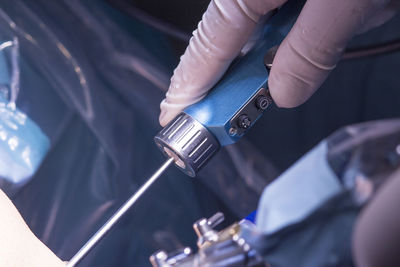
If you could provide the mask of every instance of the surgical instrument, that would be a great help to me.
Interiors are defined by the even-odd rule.
[[[287,34],[294,22],[302,5],[302,1],[292,1],[284,6],[272,16],[265,29],[265,38],[247,54],[234,63],[223,78],[203,100],[188,107],[157,134],[155,138],[156,144],[168,159],[149,179],[93,236],[70,261],[66,267],[73,267],[99,242],[139,198],[173,162],[180,169],[189,176],[194,177],[198,172],[215,154],[221,146],[232,144],[239,140],[250,129],[272,102],[267,87],[268,73],[265,62],[264,57],[270,50],[274,50]]]

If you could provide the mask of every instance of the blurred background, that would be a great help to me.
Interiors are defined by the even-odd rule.
[[[21,146],[36,151],[35,158],[40,160],[30,165],[23,161],[15,166],[15,170],[29,169],[16,178],[2,174],[0,185],[12,199],[35,234],[64,260],[68,260],[107,219],[152,173],[163,162],[163,157],[154,144],[153,137],[161,128],[158,123],[159,105],[169,84],[169,79],[209,1],[103,0],[60,0],[56,1],[0,0],[0,42],[1,54],[0,61],[2,103],[16,103],[0,111],[4,131],[19,138]],[[222,150],[195,179],[189,178],[175,168],[171,168],[151,189],[107,237],[82,262],[81,266],[150,266],[148,256],[159,249],[173,250],[180,247],[195,244],[195,235],[191,227],[192,223],[202,217],[208,217],[218,211],[226,213],[225,226],[244,217],[256,209],[258,200],[263,188],[321,140],[342,126],[360,122],[400,116],[400,82],[398,76],[400,53],[394,52],[341,61],[321,89],[305,104],[295,109],[270,108],[265,115],[243,140]],[[365,34],[355,37],[349,48],[357,48],[384,43],[399,38],[400,17],[397,16],[388,23]],[[14,129],[8,121],[21,117],[28,118],[31,124]],[[20,156],[7,145],[0,152],[2,157],[18,160]],[[34,132],[37,138],[30,137],[28,133]]]

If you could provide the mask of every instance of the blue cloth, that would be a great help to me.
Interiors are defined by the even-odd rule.
[[[301,221],[310,214],[324,202],[341,191],[342,188],[340,183],[326,161],[327,145],[325,140],[304,156],[273,182],[265,188],[259,203],[256,221],[257,226],[265,233],[271,233],[291,224]]]

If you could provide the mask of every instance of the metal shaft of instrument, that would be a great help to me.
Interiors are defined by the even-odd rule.
[[[79,263],[97,244],[111,229],[120,219],[136,202],[147,190],[175,160],[173,158],[169,158],[136,192],[132,195],[104,225],[96,232],[78,252],[73,256],[66,266],[68,267],[72,267]]]

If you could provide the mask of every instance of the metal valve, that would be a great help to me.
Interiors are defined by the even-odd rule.
[[[183,249],[172,255],[168,255],[165,251],[159,251],[153,254],[150,258],[153,267],[193,267],[216,266],[243,267],[270,267],[255,250],[253,250],[242,235],[242,230],[254,227],[250,225],[244,220],[238,223],[235,223],[228,227],[218,232],[213,229],[225,219],[223,213],[219,212],[209,218],[203,218],[194,223],[193,227],[198,237],[198,250],[195,254],[191,254],[190,248]]]
[[[219,224],[224,220],[224,215],[222,212],[218,212],[208,219],[204,218],[201,219],[197,221],[193,224],[194,231],[195,231],[198,237],[197,245],[199,249],[210,243],[219,241],[218,240],[218,233],[213,228]]]

